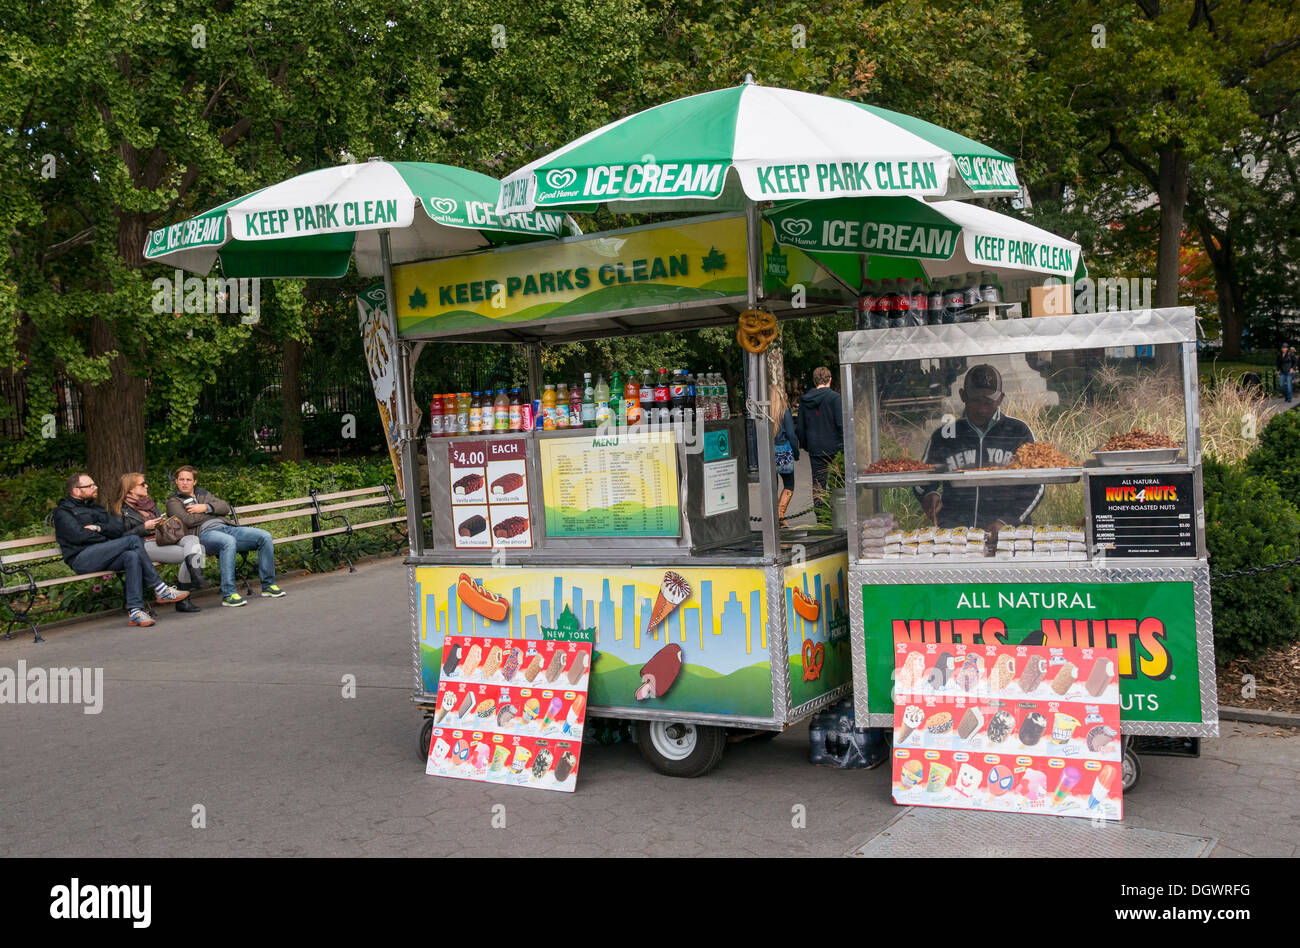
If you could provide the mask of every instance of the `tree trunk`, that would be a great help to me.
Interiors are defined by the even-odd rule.
[[[110,362],[111,378],[102,384],[80,384],[86,434],[86,468],[100,488],[99,502],[107,507],[119,490],[121,474],[144,471],[144,413],[146,389],[144,380],[128,374],[126,357],[119,355]],[[120,347],[103,319],[95,317],[91,331],[92,354],[100,355]]]
[[[1158,195],[1160,207],[1160,224],[1157,262],[1156,307],[1177,307],[1179,299],[1179,277],[1181,241],[1188,190],[1188,162],[1186,156],[1173,145],[1166,145],[1159,150],[1159,176]]]
[[[300,462],[305,459],[304,447],[300,372],[302,353],[302,343],[291,336],[284,341],[281,387],[282,416],[281,421],[281,460]]]
[[[1242,308],[1235,263],[1235,253],[1230,232],[1217,230],[1203,213],[1197,213],[1197,223],[1206,252],[1214,268],[1218,309],[1221,323],[1222,355],[1226,357],[1235,357],[1241,355],[1241,338],[1244,327],[1244,313]]]

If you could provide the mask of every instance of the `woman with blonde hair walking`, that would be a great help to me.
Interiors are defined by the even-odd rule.
[[[143,539],[146,553],[153,562],[179,564],[178,579],[179,588],[192,590],[203,587],[204,552],[197,535],[183,535],[178,543],[159,546],[155,532],[157,525],[166,518],[149,494],[146,480],[143,474],[134,471],[120,477],[120,492],[111,509],[113,513],[123,519],[124,536],[137,535]],[[177,604],[177,612],[196,612],[200,609],[187,599]]]

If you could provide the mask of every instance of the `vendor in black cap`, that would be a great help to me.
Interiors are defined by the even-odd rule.
[[[941,426],[930,438],[923,460],[926,464],[943,465],[950,471],[1003,466],[1009,463],[1018,446],[1036,440],[1024,421],[1002,414],[1000,409],[1004,396],[1000,374],[991,364],[977,364],[967,372],[960,393],[965,409],[963,416],[952,423]],[[1005,526],[1026,523],[1043,496],[1043,485],[1030,483],[1016,486],[962,487],[937,483],[915,486],[914,491],[925,513],[942,528],[977,527],[995,532]]]

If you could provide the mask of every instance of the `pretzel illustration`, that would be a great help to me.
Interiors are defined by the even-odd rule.
[[[761,309],[749,309],[740,314],[738,321],[737,341],[748,353],[761,354],[768,349],[778,334],[777,320],[772,313]]]

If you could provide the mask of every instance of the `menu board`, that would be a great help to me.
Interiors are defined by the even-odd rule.
[[[1118,668],[1116,649],[1041,646],[934,644],[895,640],[895,709],[892,790],[898,804],[1109,819],[1122,819],[1122,778]]]
[[[1193,477],[1191,473],[1090,475],[1090,501],[1096,554],[1111,557],[1196,557]]]
[[[448,448],[454,545],[458,549],[531,548],[533,544],[529,503],[529,488],[526,464],[526,438],[503,438],[493,440],[453,441]]]
[[[594,630],[566,632],[543,630],[552,637],[545,640],[473,636],[445,637],[437,707],[426,769],[428,775],[567,792],[575,790],[585,718]]]
[[[671,430],[598,437],[545,438],[540,441],[546,530],[548,538],[637,537],[679,536],[680,528],[677,458]]]

